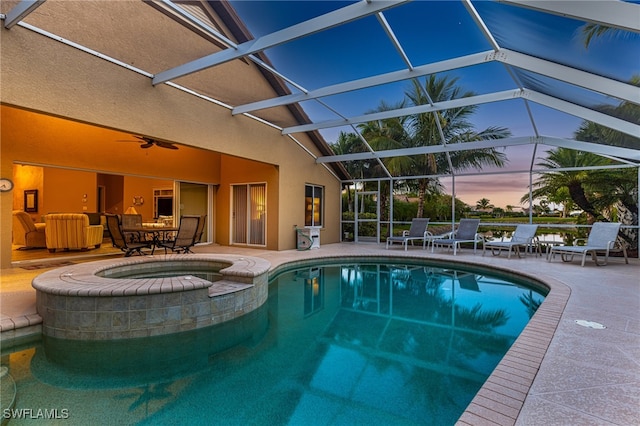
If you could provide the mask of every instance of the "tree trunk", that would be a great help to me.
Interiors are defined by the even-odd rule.
[[[638,214],[634,212],[621,202],[617,202],[615,205],[618,215],[618,219],[622,225],[628,225],[633,226],[638,224]],[[624,240],[623,244],[627,243],[627,250],[637,253],[638,247],[638,229],[625,228],[620,230],[620,235]]]
[[[589,217],[589,222],[592,223],[596,220],[598,216],[597,212],[592,205],[587,199],[583,188],[581,184],[576,182],[569,185],[568,187],[570,196],[577,206],[581,208]]]
[[[425,179],[420,179],[419,181],[418,194],[418,200],[417,217],[422,219],[424,210],[424,205],[426,194],[427,185],[428,181]]]

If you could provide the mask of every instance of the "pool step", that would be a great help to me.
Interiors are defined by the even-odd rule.
[[[241,283],[236,282],[227,280],[218,280],[220,281],[215,281],[211,287],[209,287],[209,297],[214,297],[226,294],[228,294],[247,289],[254,286],[253,284],[249,284]]]

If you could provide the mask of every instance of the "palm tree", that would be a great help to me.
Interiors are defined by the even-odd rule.
[[[362,151],[362,142],[357,134],[341,132],[340,133],[335,143],[330,145],[334,153],[337,155],[347,154]],[[361,172],[356,164],[352,162],[343,162],[344,165],[348,173],[353,177],[358,176]],[[351,196],[351,190],[348,184],[347,189],[348,211],[353,211],[353,202]]]
[[[400,149],[449,143],[457,143],[504,138],[511,135],[508,129],[497,127],[491,127],[478,132],[468,120],[475,111],[476,105],[433,112],[367,122],[360,125],[358,129],[374,150]],[[478,170],[487,165],[502,167],[506,161],[505,155],[495,149],[489,149],[460,151],[449,153],[424,154],[410,157],[406,156],[394,157],[384,160],[384,165],[393,176],[407,175],[422,176],[449,173],[471,169]],[[439,78],[435,74],[425,78],[424,87],[417,79],[412,81],[412,85],[405,93],[406,99],[394,106],[383,102],[372,112],[378,112],[399,109],[408,104],[420,105],[472,96],[473,92],[463,92],[457,85],[457,79]],[[415,184],[418,196],[418,206],[417,217],[423,217],[426,195],[441,193],[441,184],[437,178],[418,178]],[[369,170],[376,172],[378,165],[371,163]],[[407,185],[414,186],[413,182],[407,181]]]
[[[392,118],[367,122],[358,126],[363,137],[375,151],[382,150],[407,148],[412,146],[412,139],[408,133],[406,123],[407,117],[396,117]],[[383,163],[389,173],[395,176],[411,174],[413,166],[411,160],[407,157],[394,157],[385,159]],[[382,220],[388,219],[387,214],[388,210],[388,187],[384,188],[387,184],[383,182],[381,190],[380,198],[382,210]],[[405,102],[403,101],[395,105],[390,105],[382,100],[378,107],[374,110],[367,112],[370,113],[380,112],[404,108]],[[370,164],[369,169],[372,174],[380,174],[381,170],[380,162]],[[411,181],[405,183],[410,187]],[[416,217],[423,217],[419,213]]]
[[[610,197],[602,197],[604,204],[612,202],[611,195],[621,197],[617,203],[621,222],[632,225],[638,225],[638,193],[636,171],[627,170],[620,173],[618,178],[612,179],[608,175],[601,181],[599,187],[600,193]],[[585,121],[576,133],[576,139],[599,143],[604,140],[609,144],[637,149],[640,145],[640,139],[591,122]],[[587,23],[581,29],[586,49],[594,39],[609,34],[613,37],[635,35],[615,28],[593,23]],[[624,120],[638,124],[640,120],[640,107],[636,104],[629,102],[622,102],[618,107],[605,106],[598,109],[603,112]],[[638,230],[624,229],[620,232],[632,247],[638,247]],[[635,75],[630,79],[630,84],[640,87],[640,75]]]
[[[610,145],[638,149],[640,146],[640,138],[632,136],[590,121],[584,121],[576,132],[575,137],[579,140],[588,142],[601,143],[605,141]],[[630,102],[623,102],[616,107],[609,105],[600,106],[596,109],[611,116],[634,123],[640,124],[640,107]],[[634,86],[640,86],[640,76],[634,76],[631,82]]]
[[[600,215],[587,195],[587,188],[593,180],[593,173],[585,170],[577,171],[551,171],[543,174],[532,184],[537,188],[532,191],[533,199],[546,199],[555,195],[563,188],[567,188],[572,201],[589,216],[591,223]],[[611,164],[611,160],[600,156],[596,154],[564,148],[556,148],[548,152],[548,156],[536,165],[549,170],[560,168],[595,166],[603,166]],[[529,197],[528,193],[521,198],[521,202],[526,202]]]
[[[575,209],[575,204],[571,198],[569,191],[567,187],[559,187],[554,194],[548,194],[547,197],[548,201],[563,206],[562,211],[562,217],[566,218],[571,211]]]
[[[619,29],[599,24],[591,23],[586,23],[582,28],[582,34],[585,48],[588,48],[591,42],[595,39],[603,36],[608,34],[613,37],[618,36],[627,36],[632,33]]]
[[[396,117],[392,118],[367,122],[357,126],[363,137],[369,144],[376,151],[411,147],[411,136],[407,133],[406,124],[407,117]],[[392,175],[410,174],[412,165],[410,160],[405,157],[393,157],[384,161],[384,165]],[[390,105],[382,100],[377,108],[367,113],[374,113],[399,109],[404,107],[404,101],[394,105]]]
[[[494,205],[490,203],[490,200],[486,198],[482,198],[476,202],[476,209],[479,210],[489,210],[494,208],[495,206]]]
[[[427,113],[421,113],[408,117],[411,138],[408,142],[412,146],[428,146],[446,143],[462,143],[474,141],[504,138],[510,136],[510,130],[493,126],[477,133],[468,119],[476,111],[477,106],[473,105]],[[414,175],[430,175],[468,170],[472,168],[478,170],[487,165],[502,167],[506,161],[505,155],[492,148],[491,149],[458,151],[450,153],[424,154],[416,156],[412,159]],[[457,79],[445,77],[439,78],[434,74],[427,77],[424,82],[424,86],[416,79],[412,80],[412,85],[405,95],[411,105],[422,105],[473,96],[473,92],[463,92],[457,84]],[[418,182],[418,216],[423,213],[425,196],[429,189],[431,178],[421,178]]]

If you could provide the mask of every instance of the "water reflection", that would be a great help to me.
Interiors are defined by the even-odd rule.
[[[167,335],[133,339],[93,341],[70,340],[60,339],[43,335],[42,345],[37,348],[31,364],[31,372],[41,381],[51,385],[74,389],[83,388],[89,389],[131,387],[142,385],[150,390],[149,385],[154,386],[205,370],[210,366],[210,358],[216,354],[228,349],[260,340],[268,330],[268,309],[264,305],[241,318],[218,325]]]
[[[459,370],[459,374],[470,377],[494,368],[492,362],[488,362],[484,368],[477,364],[480,358],[501,357],[511,345],[526,321],[506,327],[511,315],[506,308],[489,308],[483,304],[494,305],[492,290],[483,296],[480,286],[517,289],[513,284],[495,279],[490,280],[474,273],[433,267],[413,266],[351,265],[341,267],[341,306],[344,311],[338,314],[330,330],[335,330],[334,339],[388,351],[384,356],[405,355],[430,363],[431,367],[441,371]]]

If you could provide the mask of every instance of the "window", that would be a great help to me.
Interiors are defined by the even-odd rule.
[[[173,216],[173,189],[153,189],[154,205],[154,218],[158,218],[160,216]]]
[[[305,185],[305,226],[317,226],[319,227],[323,226],[323,202],[324,194],[323,187],[312,185]]]

